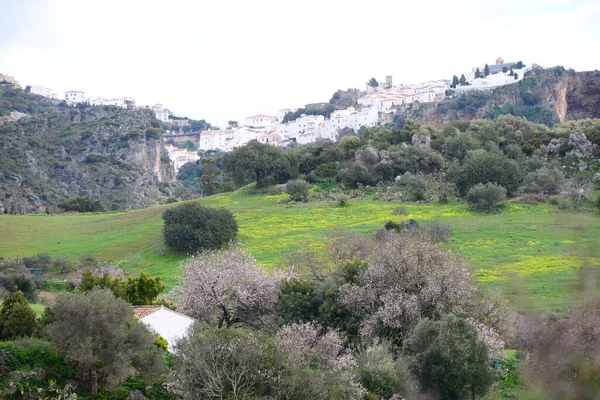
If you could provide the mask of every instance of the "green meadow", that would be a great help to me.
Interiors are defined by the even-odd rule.
[[[447,245],[468,260],[482,285],[491,290],[498,290],[519,309],[560,310],[572,303],[585,282],[581,275],[582,267],[598,269],[600,265],[600,217],[597,212],[564,211],[548,204],[529,205],[509,203],[505,210],[496,214],[474,213],[463,203],[439,204],[420,204],[389,202],[367,198],[351,200],[348,207],[339,207],[333,201],[313,201],[302,204],[287,204],[287,195],[248,195],[246,189],[196,200],[207,206],[225,207],[234,212],[240,227],[239,238],[259,262],[272,268],[289,252],[308,243],[317,248],[322,246],[328,234],[337,230],[372,234],[390,220],[417,219],[423,226],[434,221],[450,225],[454,234]],[[91,253],[101,260],[110,260],[132,275],[143,269],[152,275],[163,276],[169,288],[176,284],[180,265],[188,256],[170,252],[161,241],[161,213],[170,205],[126,212],[50,215],[0,216],[0,257],[17,257],[44,252],[54,255],[65,253],[74,258]],[[407,215],[396,216],[391,213],[400,205],[406,209]]]

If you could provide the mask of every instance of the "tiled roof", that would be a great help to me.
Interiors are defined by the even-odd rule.
[[[153,305],[151,306],[133,306],[134,318],[138,319],[142,318],[157,311],[161,309],[161,306],[157,305]]]
[[[251,117],[246,117],[246,119],[255,118],[275,118],[273,117],[268,115],[262,114],[256,114],[258,115],[249,116]]]

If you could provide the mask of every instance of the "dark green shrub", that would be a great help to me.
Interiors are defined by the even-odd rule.
[[[37,325],[35,312],[30,308],[26,298],[20,291],[12,293],[6,292],[3,298],[3,303],[0,309],[0,337],[3,339],[13,339],[32,335],[36,329]]]
[[[549,168],[545,167],[529,173],[524,180],[525,188],[525,192],[530,193],[557,194],[564,179],[564,174],[559,170],[555,168]]]
[[[522,181],[522,175],[519,166],[516,162],[497,152],[489,152],[485,150],[474,150],[469,153],[461,165],[455,164],[450,169],[450,178],[455,183],[459,193],[463,196],[474,186],[478,184],[494,183],[502,186],[506,189],[508,196],[515,193]]]
[[[147,139],[160,139],[160,132],[157,128],[153,128],[153,127],[146,130],[145,135]]]
[[[359,352],[357,359],[358,363],[357,373],[357,377],[360,383],[371,393],[378,395],[374,398],[390,399],[395,395],[405,395],[409,391],[411,378],[407,366],[401,358],[396,358],[393,353],[390,345],[384,342],[377,342],[372,345]]]
[[[286,193],[290,195],[290,200],[295,201],[301,201],[303,202],[308,201],[309,192],[310,188],[310,184],[304,180],[300,179],[292,180],[287,182],[285,189]]]
[[[86,196],[76,197],[77,198],[65,199],[58,203],[57,207],[61,209],[65,212],[73,211],[80,212],[103,212],[104,208],[99,200],[94,200]]]
[[[204,207],[195,202],[188,202],[164,211],[162,218],[164,219],[163,234],[166,245],[178,251],[196,251],[217,248],[235,239],[238,231],[238,225],[232,213],[225,209]]]
[[[434,321],[427,319],[421,320],[404,343],[404,351],[411,361],[411,368],[424,391],[431,391],[443,394],[439,399],[463,399],[480,397],[486,394],[493,382],[493,373],[489,365],[488,347],[484,342],[477,340],[477,335],[475,330],[468,322],[453,315],[446,315],[441,321]]]
[[[388,221],[384,226],[385,229],[389,231],[390,230],[395,230],[399,232],[401,228],[401,225],[392,221]]]
[[[341,193],[343,194],[339,194],[336,199],[339,207],[345,207],[349,205],[349,202],[350,198],[348,195]]]
[[[491,183],[482,184],[480,183],[469,190],[466,197],[469,204],[476,210],[488,212],[501,207],[504,206],[506,198],[506,190],[504,187]]]
[[[398,185],[402,187],[403,193],[406,197],[406,200],[413,201],[422,201],[428,199],[428,184],[427,180],[424,175],[418,174],[413,174],[408,172],[402,175],[398,181]]]

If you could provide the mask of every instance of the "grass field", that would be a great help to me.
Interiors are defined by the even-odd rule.
[[[223,206],[234,212],[240,226],[239,239],[263,265],[272,266],[290,250],[308,242],[318,247],[329,232],[338,229],[371,234],[389,220],[415,219],[424,224],[434,221],[452,225],[454,234],[448,246],[465,257],[476,271],[479,281],[488,288],[500,290],[520,308],[529,307],[556,311],[571,303],[581,283],[579,271],[585,265],[596,268],[600,267],[600,216],[593,212],[564,211],[547,204],[531,205],[509,204],[504,212],[489,215],[471,212],[465,204],[432,205],[402,204],[409,214],[395,217],[391,212],[401,204],[369,199],[351,199],[349,207],[340,208],[333,202],[311,202],[303,204],[287,204],[287,195],[260,196],[247,194],[245,190],[198,199],[207,206]],[[173,287],[179,274],[179,265],[187,256],[171,253],[161,241],[161,214],[168,205],[148,209],[114,213],[55,215],[0,216],[0,257],[15,257],[43,252],[55,255],[66,253],[76,258],[83,254],[92,254],[103,260],[111,260],[131,274],[141,270],[164,277],[168,286]]]

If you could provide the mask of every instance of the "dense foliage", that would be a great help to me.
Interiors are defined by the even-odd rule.
[[[164,221],[163,234],[166,245],[178,251],[186,251],[190,252],[206,249],[211,249],[219,247],[235,239],[238,229],[237,223],[232,213],[224,208],[214,208],[204,207],[196,202],[188,202],[169,209],[164,212],[162,217]]]
[[[85,196],[73,198],[62,200],[56,206],[66,212],[72,211],[81,212],[100,212],[104,211],[104,208],[99,200],[95,200]]]
[[[131,306],[124,301],[115,297],[108,289],[95,289],[81,294],[59,295],[53,308],[54,320],[47,328],[48,338],[57,346],[67,359],[76,365],[79,378],[88,385],[91,396],[95,396],[99,387],[110,387],[119,384],[139,371],[143,371],[146,378],[158,377],[163,372],[163,358],[161,352],[154,344],[155,338],[144,325],[134,321]]]

